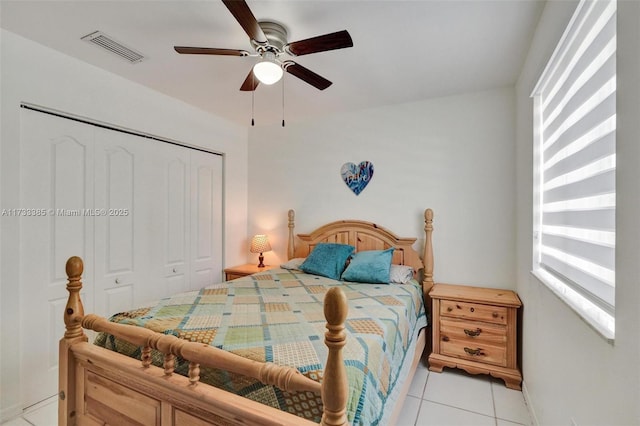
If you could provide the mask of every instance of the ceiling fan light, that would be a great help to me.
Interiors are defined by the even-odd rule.
[[[269,53],[265,54],[265,55],[263,60],[254,65],[253,70],[254,74],[259,81],[264,84],[269,85],[273,84],[280,80],[283,76],[283,72],[282,68],[279,64],[275,62],[275,55]]]

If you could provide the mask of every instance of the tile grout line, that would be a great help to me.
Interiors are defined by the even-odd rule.
[[[481,413],[464,408],[459,407],[452,405],[434,401],[426,399],[421,400],[423,401],[430,402],[430,403],[452,408],[485,417],[496,419],[496,417],[494,416],[489,415]]]
[[[497,410],[496,409],[495,397],[494,390],[493,381],[491,381],[490,384],[491,395],[493,410],[494,416],[494,420],[495,426],[498,426]]]
[[[422,402],[425,401],[424,397],[429,380],[430,376],[430,372],[427,368],[427,375],[424,386],[423,387],[422,393],[419,399],[419,403],[414,422],[413,421],[414,426],[417,426],[417,424],[422,406]]]

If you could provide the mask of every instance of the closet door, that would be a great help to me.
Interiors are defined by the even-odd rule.
[[[22,240],[15,244],[20,253],[20,283],[15,284],[21,296],[19,342],[21,357],[21,383],[23,407],[27,407],[55,394],[58,380],[58,343],[64,332],[63,312],[67,300],[65,262],[71,256],[81,256],[85,263],[82,298],[86,312],[108,317],[116,313],[135,308],[162,297],[221,281],[223,260],[222,247],[222,156],[215,155],[24,109],[21,113],[21,160],[20,193],[22,210],[17,211]]]
[[[136,304],[148,300],[149,295],[145,293],[144,288],[153,284],[147,281],[146,272],[149,268],[150,235],[155,231],[148,225],[151,212],[149,200],[153,198],[154,182],[148,175],[149,161],[148,155],[153,150],[152,142],[140,137],[118,132],[97,128],[95,132],[95,202],[94,206],[95,218],[95,311],[98,315],[107,316],[134,308]]]
[[[222,156],[191,150],[191,157],[191,257],[191,271],[190,288],[194,290],[210,284],[222,281],[222,269],[223,261],[222,244],[223,240],[222,211]]]
[[[15,246],[20,252],[20,283],[12,284],[21,295],[19,336],[21,359],[21,385],[23,406],[27,407],[55,394],[58,380],[58,342],[64,333],[63,314],[67,299],[65,262],[72,255],[80,256],[85,260],[84,278],[85,284],[81,294],[86,312],[93,312],[93,284],[91,279],[93,272],[93,235],[94,217],[84,215],[85,209],[93,206],[93,127],[72,121],[24,109],[21,112],[21,160],[20,193],[22,210],[20,216],[21,241]]]

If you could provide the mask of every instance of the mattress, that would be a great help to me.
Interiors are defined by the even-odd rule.
[[[393,407],[412,360],[419,331],[427,325],[421,287],[415,280],[402,284],[377,284],[344,282],[291,270],[275,269],[166,298],[153,305],[113,315],[110,321],[131,324],[192,341],[204,343],[253,360],[295,367],[306,376],[320,383],[328,350],[324,344],[325,322],[323,311],[324,294],[333,286],[340,286],[348,298],[349,311],[346,323],[347,343],[343,350],[349,385],[347,416],[350,423],[356,425],[384,424]],[[212,368],[201,367],[200,381],[319,423],[322,415],[322,401],[319,395],[309,392],[286,392],[272,386],[264,385],[253,379]],[[140,348],[106,334],[98,334],[95,344],[140,359]],[[187,376],[188,362],[177,358],[175,372]],[[163,356],[155,351],[152,355],[153,364],[162,366]]]

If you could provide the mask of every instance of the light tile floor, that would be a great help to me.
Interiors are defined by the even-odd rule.
[[[418,368],[405,401],[401,415],[396,426],[441,426],[458,425],[463,426],[480,425],[504,426],[525,425],[529,426],[533,424],[522,392],[506,388],[503,381],[484,375],[471,375],[461,370],[445,368],[442,373],[429,372],[427,364],[423,361]]]
[[[446,369],[441,373],[430,372],[423,361],[419,366],[404,404],[401,417],[395,426],[446,426],[450,425],[471,426],[496,426],[533,425],[522,392],[508,389],[502,381],[483,375],[473,376],[458,370]],[[57,399],[54,397],[41,403],[21,416],[2,424],[2,426],[56,426],[57,412]]]

